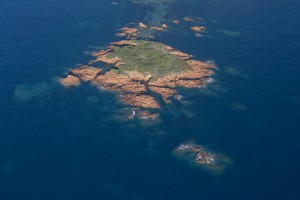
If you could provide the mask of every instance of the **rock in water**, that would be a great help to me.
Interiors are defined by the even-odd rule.
[[[79,85],[80,83],[80,79],[78,77],[71,75],[69,75],[65,78],[60,79],[60,83],[64,86],[68,87],[73,86]]]
[[[195,26],[191,27],[191,29],[192,30],[196,32],[202,32],[205,28],[201,26]]]
[[[208,148],[198,144],[192,142],[189,142],[181,144],[173,150],[173,155],[174,155],[178,158],[180,158],[195,166],[200,166],[212,173],[217,174],[222,174],[227,168],[231,167],[233,163],[231,158],[228,156],[221,153],[214,152],[209,149]]]

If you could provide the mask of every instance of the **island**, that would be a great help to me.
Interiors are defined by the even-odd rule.
[[[96,86],[105,90],[112,91],[118,93],[122,102],[134,108],[151,109],[160,109],[162,105],[170,103],[179,97],[177,90],[178,87],[189,88],[194,88],[203,86],[213,73],[214,64],[207,62],[203,62],[198,60],[194,60],[192,55],[179,51],[165,44],[153,41],[140,39],[130,39],[111,43],[107,49],[93,53],[94,59],[88,62],[88,64],[75,69],[70,69],[67,77],[60,80],[61,84],[68,87],[73,85],[78,85],[78,80],[87,81]],[[96,66],[100,62],[110,67],[105,70]]]
[[[111,120],[119,123],[123,123],[124,127],[132,129],[139,128],[158,128],[166,115],[179,116],[172,109],[177,108],[179,112],[190,119],[193,119],[193,114],[186,109],[193,103],[184,99],[179,93],[183,87],[187,89],[204,87],[206,83],[211,82],[214,71],[216,67],[213,62],[207,61],[200,61],[189,54],[160,42],[154,41],[160,35],[172,31],[181,30],[184,34],[191,33],[198,37],[207,34],[206,28],[203,25],[201,18],[192,16],[180,18],[165,18],[169,6],[174,0],[143,0],[137,1],[131,0],[137,3],[154,6],[155,10],[147,15],[147,21],[141,22],[133,22],[117,26],[116,36],[124,38],[116,42],[112,42],[106,47],[91,54],[93,58],[83,65],[81,64],[76,68],[69,69],[67,75],[59,80],[60,84],[67,88],[78,87],[83,82],[87,83],[98,88],[103,92],[109,92],[115,94],[117,98],[124,106],[120,105],[116,109],[104,108],[109,111],[110,116],[105,116],[105,122]],[[199,167],[215,174],[222,174],[225,169],[232,167],[233,163],[232,159],[227,155],[213,151],[206,147],[193,142],[186,142],[180,144],[171,150],[171,154],[177,159],[182,160],[192,166]]]

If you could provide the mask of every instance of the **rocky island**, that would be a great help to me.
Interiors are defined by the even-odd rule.
[[[150,109],[160,109],[162,104],[166,104],[170,103],[178,97],[177,87],[192,88],[202,86],[209,78],[213,71],[214,65],[208,62],[193,60],[191,55],[179,51],[171,47],[161,43],[152,41],[132,39],[133,40],[123,40],[111,43],[108,49],[93,53],[95,59],[91,60],[88,64],[76,69],[70,69],[67,77],[60,80],[61,84],[67,86],[78,85],[78,80],[84,81],[88,81],[93,85],[106,90],[117,92],[120,96],[121,101],[135,108]],[[98,62],[109,65],[109,69],[105,70],[94,66]]]
[[[186,143],[188,144],[183,144],[179,145],[176,149],[177,152],[186,153],[192,154],[193,159],[196,163],[204,165],[211,165],[215,164],[215,156],[213,153],[209,152],[199,145],[198,145],[191,143]]]
[[[173,150],[172,154],[178,158],[183,160],[186,161],[193,166],[199,166],[208,171],[217,175],[221,174],[228,168],[232,167],[233,163],[232,159],[228,156],[222,153],[215,152],[206,147],[193,142],[186,142],[188,143],[183,143],[178,146]]]

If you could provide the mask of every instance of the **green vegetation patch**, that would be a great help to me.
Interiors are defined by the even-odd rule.
[[[151,74],[155,78],[163,76],[172,73],[179,73],[188,70],[192,68],[184,61],[173,55],[170,55],[168,51],[164,48],[166,45],[157,42],[142,40],[131,40],[139,45],[135,46],[116,47],[114,52],[108,53],[107,56],[109,58],[117,57],[121,59],[124,64],[119,68],[119,73],[123,73],[127,71],[135,71],[146,74]]]

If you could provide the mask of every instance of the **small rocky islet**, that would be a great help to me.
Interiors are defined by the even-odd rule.
[[[215,157],[216,155],[204,149],[204,147],[199,146],[201,145],[190,143],[183,143],[185,144],[181,144],[174,150],[177,151],[179,153],[188,153],[192,155],[192,158],[196,163],[204,165],[211,165],[215,163]]]
[[[204,169],[216,175],[221,175],[224,171],[233,166],[233,160],[228,156],[222,153],[217,152],[213,151],[206,147],[190,141],[190,142],[183,143],[179,145],[173,150],[172,154],[178,158],[186,161],[190,164],[196,166],[200,166]]]
[[[176,88],[180,87],[187,88],[193,88],[203,86],[213,73],[213,68],[215,67],[212,63],[193,60],[191,55],[184,53],[162,43],[146,40],[130,39],[132,40],[123,40],[111,43],[106,50],[102,50],[98,52],[93,53],[94,59],[87,64],[75,69],[70,69],[67,77],[60,79],[61,84],[68,87],[78,85],[80,81],[87,81],[96,86],[103,89],[116,92],[120,95],[122,102],[129,105],[134,109],[160,109],[161,105],[160,100],[157,96],[157,93],[161,98],[163,103],[167,104],[179,97]],[[105,71],[101,68],[93,66],[99,62],[111,65],[110,69]]]

